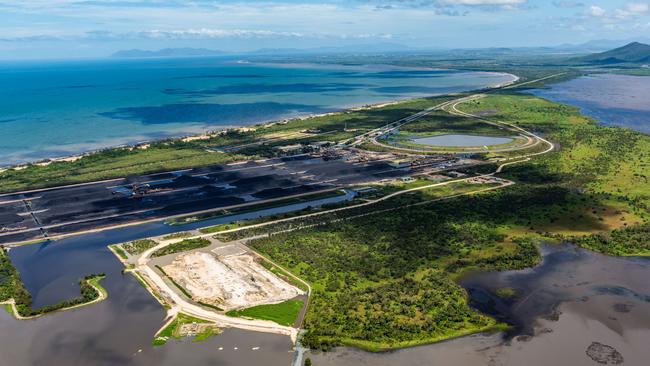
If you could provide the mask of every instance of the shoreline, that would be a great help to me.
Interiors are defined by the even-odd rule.
[[[180,134],[162,138],[156,138],[134,142],[107,146],[68,155],[50,157],[7,165],[0,165],[0,174],[10,170],[15,171],[23,170],[32,166],[47,166],[53,163],[62,162],[74,162],[84,157],[106,151],[122,149],[146,149],[152,144],[162,143],[166,141],[173,142],[188,142],[206,139],[232,131],[259,128],[276,124],[285,124],[295,120],[303,120],[328,116],[354,111],[369,110],[381,108],[413,100],[450,95],[461,93],[484,91],[498,89],[513,85],[520,81],[521,77],[511,73],[486,71],[454,70],[479,74],[502,75],[511,77],[513,79],[498,84],[490,85],[480,89],[453,93],[434,94],[416,97],[410,96],[373,103],[347,105],[329,112],[300,114],[282,119],[273,119],[252,124],[238,126],[228,125],[215,129],[207,129],[197,133]]]

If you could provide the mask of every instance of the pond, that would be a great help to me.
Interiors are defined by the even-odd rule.
[[[443,134],[445,135],[440,135],[428,137],[420,137],[412,138],[411,141],[422,145],[426,145],[450,147],[472,147],[479,146],[479,147],[504,144],[514,141],[514,139],[509,137],[501,137],[458,134]]]

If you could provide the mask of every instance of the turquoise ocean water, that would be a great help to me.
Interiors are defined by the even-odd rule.
[[[386,66],[330,66],[253,64],[226,58],[190,58],[184,59],[130,60],[101,60],[58,62],[0,62],[0,167],[47,158],[66,156],[86,151],[168,137],[185,135],[232,126],[239,126],[303,115],[333,111],[349,107],[398,99],[470,90],[507,82],[513,76],[501,74],[402,68]]]

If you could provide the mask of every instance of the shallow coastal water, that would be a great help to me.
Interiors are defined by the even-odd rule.
[[[627,127],[650,135],[650,77],[606,74],[598,74],[581,77],[567,82],[550,85],[548,89],[532,90],[533,94],[555,101],[573,105],[579,107],[583,113],[607,125]]]
[[[512,81],[513,76],[504,74],[407,68],[389,66],[281,65],[243,63],[233,58],[205,58],[137,60],[100,60],[57,62],[0,62],[0,146],[1,166],[50,157],[59,157],[104,147],[174,136],[198,133],[204,131],[343,109],[349,107],[407,98],[471,90]]]
[[[604,256],[568,245],[542,247],[545,261],[535,268],[517,271],[478,273],[465,278],[461,283],[470,290],[472,304],[516,326],[509,335],[477,335],[435,344],[380,354],[374,354],[347,348],[341,348],[329,353],[312,352],[308,355],[316,364],[329,366],[417,364],[426,365],[488,365],[494,366],[599,365],[588,353],[597,358],[608,353],[595,354],[587,351],[602,344],[605,351],[617,352],[623,360],[623,365],[645,365],[650,357],[647,341],[650,337],[650,270],[650,258],[620,258]],[[517,295],[512,299],[504,299],[495,294],[498,288],[513,287]]]

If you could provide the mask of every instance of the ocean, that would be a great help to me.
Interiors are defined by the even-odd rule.
[[[67,156],[103,148],[170,137],[201,133],[205,131],[345,109],[350,107],[416,97],[472,90],[511,81],[513,76],[504,74],[380,66],[311,65],[307,64],[258,64],[224,57],[218,58],[155,59],[147,60],[101,60],[30,62],[0,62],[0,167],[48,158]]]

